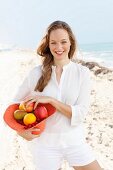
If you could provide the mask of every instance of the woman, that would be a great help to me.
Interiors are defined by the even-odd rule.
[[[101,168],[97,161],[96,161],[91,149],[86,142],[84,134],[83,121],[88,111],[90,100],[90,72],[88,68],[79,64],[75,63],[71,61],[77,49],[77,44],[74,36],[70,27],[67,23],[60,21],[54,21],[48,28],[46,34],[36,52],[43,58],[42,64],[34,68],[30,73],[21,86],[15,99],[17,101],[21,101],[28,102],[28,104],[32,102],[36,102],[34,107],[36,107],[38,103],[49,103],[55,107],[57,111],[53,115],[47,119],[46,124],[46,129],[40,136],[32,135],[30,130],[26,130],[26,132],[19,135],[26,139],[31,141],[30,143],[32,147],[33,158],[36,165],[37,170],[57,170],[61,168],[62,160],[64,159],[68,161],[70,166],[77,170],[100,170]]]

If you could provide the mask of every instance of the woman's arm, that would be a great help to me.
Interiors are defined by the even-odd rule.
[[[29,95],[31,96],[26,97],[24,100],[25,103],[26,101],[28,106],[30,103],[35,102],[34,110],[38,104],[39,103],[49,103],[55,107],[57,111],[61,112],[63,114],[69,118],[71,118],[72,113],[71,108],[71,106],[63,103],[64,102],[61,102],[54,98],[47,96],[41,96],[33,95],[35,96]]]
[[[16,94],[14,98],[13,99],[12,103],[19,103],[23,102],[23,99],[31,93],[32,86],[34,85],[34,76],[36,77],[37,74],[39,77],[39,67],[37,68],[35,68],[29,72],[28,76],[25,78],[23,82],[18,89]],[[27,140],[31,140],[39,136],[40,135],[36,135],[32,134],[32,131],[40,131],[40,129],[36,128],[31,128],[29,129],[28,129],[22,132],[18,132],[18,136],[19,135],[25,139]],[[37,70],[38,68],[38,72]]]
[[[22,100],[23,102],[23,100],[26,96],[30,95],[30,94],[33,88],[34,90],[35,86],[35,85],[38,80],[38,77],[39,79],[41,73],[40,68],[40,66],[36,67],[35,67],[30,71],[29,72],[27,76],[26,76],[22,83],[17,90],[17,91],[14,97],[12,102],[16,103],[14,102],[20,103]]]
[[[90,75],[90,71],[87,69],[85,69],[84,72],[84,74],[82,74],[82,81],[80,85],[80,89],[78,97],[74,105],[69,105],[62,103],[64,102],[59,101],[56,99],[51,97],[45,96],[39,96],[35,95],[33,96],[29,96],[24,99],[24,102],[28,102],[28,104],[36,101],[34,109],[37,105],[39,103],[49,103],[53,105],[56,109],[58,111],[62,114],[66,116],[71,119],[71,125],[74,126],[78,125],[79,124],[84,120],[85,116],[88,112],[89,107],[90,103],[90,94],[91,88]]]
[[[50,102],[50,104],[54,106],[56,109],[56,110],[60,112],[69,118],[73,117],[72,116],[72,111],[71,106],[63,103],[55,99],[51,99]]]

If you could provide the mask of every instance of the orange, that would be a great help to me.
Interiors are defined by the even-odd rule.
[[[36,117],[33,113],[29,113],[25,115],[23,119],[24,124],[27,125],[32,124],[36,122]]]

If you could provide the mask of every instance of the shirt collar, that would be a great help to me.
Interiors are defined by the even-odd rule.
[[[64,65],[63,68],[63,70],[65,70],[69,68],[71,66],[72,62],[71,59],[69,63]],[[56,68],[56,66],[52,65],[52,70],[55,70]]]

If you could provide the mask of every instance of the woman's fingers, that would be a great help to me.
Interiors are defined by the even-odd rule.
[[[23,99],[24,103],[25,103],[34,99],[33,97],[28,97]]]
[[[26,103],[26,107],[30,104],[37,101],[35,100],[37,99],[33,99],[27,102]]]
[[[36,129],[36,127],[34,130],[34,127],[31,131],[30,129],[30,135],[32,139],[39,137],[40,135],[39,136],[40,129]]]
[[[36,128],[38,129],[31,128],[28,130],[26,130],[25,135],[26,133],[25,138],[31,140],[40,136],[39,134],[40,130],[41,129]]]
[[[27,106],[32,103],[35,102],[34,109],[36,108],[39,102],[37,97],[32,98],[34,97],[30,98],[29,97],[29,101],[28,99],[24,100],[24,103],[26,103],[26,107]]]
[[[38,101],[38,99],[35,103],[34,108],[35,110],[39,102]]]
[[[34,126],[35,127],[33,127],[27,130],[30,132],[35,131],[40,132],[40,129]]]
[[[34,101],[37,101],[38,97],[36,96],[28,96],[24,98],[23,101],[25,103],[31,102],[30,103]]]
[[[35,131],[30,132],[33,134],[31,135],[35,135],[34,138],[36,138],[40,136],[40,134],[39,134]]]

